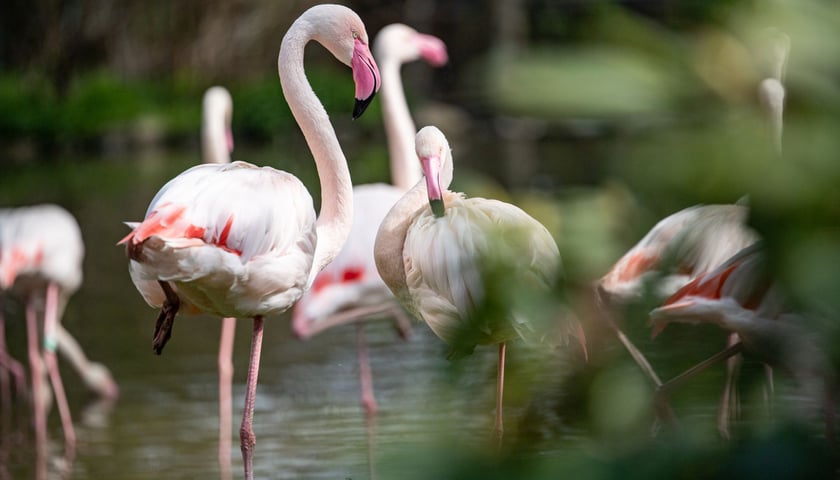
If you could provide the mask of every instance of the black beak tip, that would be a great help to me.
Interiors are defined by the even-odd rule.
[[[432,199],[429,203],[433,214],[437,217],[443,217],[445,213],[445,207],[444,203],[442,199]]]
[[[374,93],[367,98],[362,100],[358,99],[355,99],[355,104],[352,115],[352,119],[355,120],[361,116],[365,111],[371,103],[375,95]]]

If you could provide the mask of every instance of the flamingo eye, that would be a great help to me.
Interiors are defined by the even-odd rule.
[[[354,39],[358,39],[360,35],[359,35],[358,31],[353,30],[352,33],[352,35]]]

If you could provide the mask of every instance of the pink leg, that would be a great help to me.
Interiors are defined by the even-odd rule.
[[[367,344],[364,332],[365,324],[361,322],[357,324],[357,345],[360,374],[361,396],[361,401],[366,413],[368,449],[368,457],[369,475],[371,479],[375,479],[374,451],[376,424],[376,415],[378,408],[374,393],[373,387],[372,374],[368,355]]]
[[[734,355],[727,359],[726,368],[726,379],[718,411],[717,420],[718,431],[725,440],[730,438],[729,427],[732,419],[737,418],[739,409],[739,402],[737,392],[737,380],[738,374],[742,360],[741,355]],[[741,340],[736,333],[729,334],[727,346],[730,347]]]
[[[65,456],[69,459],[74,458],[75,448],[75,434],[68,403],[60,375],[55,351],[57,346],[56,334],[58,322],[58,302],[59,288],[57,284],[51,282],[48,286],[45,309],[44,346],[44,359],[55,395],[64,432],[66,449]]]
[[[42,381],[42,371],[43,367],[39,347],[39,335],[35,310],[32,299],[27,299],[26,306],[27,344],[32,386],[32,394],[36,449],[36,479],[46,479],[46,453],[47,448],[46,415],[46,405]]]
[[[256,391],[260,358],[264,326],[264,320],[262,316],[256,316],[254,319],[248,375],[247,378],[245,402],[243,416],[240,431],[241,448],[243,459],[246,480],[253,480],[253,452],[256,441],[252,426]]]
[[[236,319],[232,317],[222,319],[220,342],[218,357],[219,381],[219,446],[218,457],[222,480],[228,480],[232,478],[231,467],[231,448],[232,420],[231,416],[232,406],[232,390],[233,368],[232,357],[235,334],[235,325]]]
[[[673,424],[676,424],[676,418],[673,413],[668,402],[668,396],[675,390],[687,381],[711,366],[741,352],[743,348],[743,344],[739,342],[731,346],[688,369],[662,385],[658,387],[654,395],[654,405],[657,410],[657,414],[661,421]]]
[[[10,388],[9,373],[14,378],[16,390],[15,391],[18,398],[22,397],[25,391],[24,381],[25,377],[23,366],[8,354],[5,337],[5,329],[3,311],[2,298],[0,298],[0,409],[3,413],[3,425],[7,427],[11,425],[12,392]]]
[[[368,417],[374,416],[378,408],[373,389],[372,374],[369,361],[366,341],[364,331],[364,323],[357,323],[357,340],[358,356],[360,372],[361,400]]]
[[[497,389],[495,430],[497,438],[498,446],[501,447],[503,434],[503,398],[504,378],[506,343],[504,342],[499,344],[499,362],[497,382]]]

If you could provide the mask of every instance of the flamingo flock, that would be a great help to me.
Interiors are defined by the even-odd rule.
[[[444,41],[402,24],[385,26],[372,44],[360,16],[345,6],[324,4],[307,9],[288,28],[279,47],[278,73],[283,95],[308,146],[318,172],[321,199],[319,212],[304,182],[283,170],[231,160],[233,100],[226,88],[215,86],[206,91],[202,106],[202,163],[180,173],[160,188],[140,221],[126,223],[132,230],[118,242],[125,247],[130,279],[146,303],[159,311],[152,335],[152,351],[161,356],[167,343],[204,320],[175,321],[179,314],[206,314],[222,318],[218,355],[219,391],[219,463],[223,478],[231,478],[230,459],[234,332],[236,319],[251,319],[252,335],[239,436],[245,479],[253,479],[256,442],[253,425],[265,320],[291,310],[291,331],[304,340],[341,325],[356,323],[362,404],[369,423],[378,411],[364,333],[364,322],[373,319],[391,320],[402,337],[410,336],[412,319],[422,322],[449,347],[449,358],[467,357],[480,345],[498,346],[493,433],[502,446],[506,346],[520,341],[551,349],[568,342],[562,332],[572,332],[586,357],[586,339],[576,317],[570,330],[528,305],[533,298],[554,296],[563,273],[559,244],[544,225],[514,204],[449,191],[454,176],[453,151],[443,131],[435,126],[415,127],[402,86],[400,66],[420,59],[437,68],[449,61]],[[593,285],[609,326],[655,387],[653,411],[664,424],[678,423],[668,400],[678,387],[715,364],[727,360],[727,377],[718,412],[718,430],[727,439],[736,404],[737,356],[746,353],[765,362],[772,387],[772,367],[788,373],[823,407],[827,439],[834,439],[834,375],[823,347],[811,337],[801,314],[785,298],[770,271],[765,246],[759,233],[749,225],[748,199],[731,204],[690,206],[661,220]],[[41,453],[45,449],[51,386],[61,419],[67,457],[75,455],[75,433],[55,353],[63,353],[91,391],[109,400],[118,397],[118,387],[106,366],[89,360],[60,320],[70,297],[81,286],[84,249],[80,227],[70,213],[55,204],[0,210],[0,291],[24,301],[30,381],[25,385],[25,367],[6,351],[2,308],[0,314],[0,406],[8,413],[12,395],[32,394],[34,434]],[[350,69],[355,88],[354,120],[363,114],[380,88],[392,184],[353,185],[347,160],[327,112],[309,84],[304,67],[305,46],[314,40]],[[645,298],[656,298],[657,306],[648,315],[654,338],[669,324],[713,324],[730,334],[728,345],[719,353],[666,382],[624,332],[615,307]],[[759,96],[767,111],[776,153],[782,155],[783,74],[790,39],[780,37],[774,74],[760,83]],[[530,293],[512,303],[502,292],[522,290]]]

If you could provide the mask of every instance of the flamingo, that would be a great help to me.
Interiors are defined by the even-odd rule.
[[[420,180],[422,173],[413,151],[415,129],[402,87],[400,71],[401,64],[423,59],[435,67],[446,64],[447,56],[445,44],[436,37],[419,33],[412,28],[402,24],[391,24],[382,29],[373,41],[374,54],[380,67],[383,84],[381,91],[382,110],[389,150],[392,185],[381,183],[354,186],[353,192],[355,211],[348,241],[333,261],[318,274],[311,289],[305,292],[293,310],[293,330],[301,338],[308,338],[328,328],[382,314],[392,314],[398,321],[399,330],[404,337],[409,333],[410,327],[400,307],[376,270],[373,252],[376,230],[390,209],[408,189]],[[373,390],[362,325],[360,322],[358,334],[362,403],[369,419],[376,412],[377,406]]]
[[[253,331],[240,440],[246,479],[253,479],[253,451],[256,439],[252,428],[255,397],[265,316],[281,313],[291,307],[312,284],[316,275],[337,255],[349,233],[353,211],[351,180],[347,164],[329,117],[306,79],[303,64],[304,47],[311,39],[325,46],[338,60],[352,68],[356,102],[352,117],[360,116],[372,100],[380,84],[379,72],[368,45],[368,35],[360,18],[348,7],[324,4],[311,7],[295,20],[282,40],[278,60],[278,70],[283,93],[313,155],[321,185],[321,210],[316,220],[312,199],[300,180],[287,172],[238,161],[228,164],[203,164],[190,168],[165,184],[153,199],[144,220],[119,243],[126,243],[132,281],[149,305],[161,308],[153,339],[153,349],[159,355],[169,339],[176,314],[181,307],[188,312],[204,312],[223,317],[253,317]]]
[[[81,286],[84,246],[80,229],[74,217],[62,207],[50,204],[0,210],[0,290],[9,291],[25,299],[28,353],[31,377],[35,431],[38,457],[43,457],[47,436],[46,420],[50,393],[44,389],[43,378],[47,373],[55,395],[65,439],[65,455],[71,460],[75,451],[75,432],[55,353],[60,348],[69,351],[70,360],[77,358],[81,349],[69,333],[61,327],[60,320],[69,298]],[[105,396],[116,397],[118,388],[106,368],[96,363],[96,371],[84,372],[89,363],[78,364],[82,378],[89,381]],[[44,308],[42,349],[38,346],[39,336],[37,312]],[[39,468],[45,466],[44,462],[38,461]]]
[[[759,235],[747,225],[748,208],[740,203],[733,205],[714,205],[689,207],[662,220],[615,264],[596,284],[602,300],[624,302],[641,296],[647,286],[653,287],[658,296],[666,298],[697,277],[718,267],[738,252],[759,240]],[[782,82],[791,40],[783,32],[771,31],[769,54],[771,59],[771,74],[758,83],[758,98],[768,117],[773,145],[777,155],[782,155],[782,125],[785,90]],[[737,405],[734,385],[740,357],[734,355],[727,364],[727,377],[717,418],[718,429],[724,437],[728,437],[729,409],[731,404]],[[644,356],[630,341],[614,322],[607,321],[631,355],[658,389],[663,384]],[[738,343],[737,333],[731,333],[728,343],[729,347]],[[772,370],[767,369],[768,379],[772,387]]]
[[[715,363],[744,351],[755,355],[764,362],[790,372],[806,392],[824,401],[827,437],[833,440],[834,408],[831,392],[833,377],[827,358],[815,339],[805,328],[802,316],[787,310],[783,296],[769,275],[763,245],[756,243],[743,249],[716,269],[698,277],[678,290],[659,307],[651,311],[650,316],[654,338],[671,322],[695,324],[710,323],[737,334],[737,342],[657,388],[657,406],[664,405],[669,394],[681,384]]]
[[[531,327],[521,312],[507,311],[495,316],[492,308],[483,308],[486,301],[494,301],[493,285],[485,282],[489,275],[503,275],[506,281],[542,290],[550,286],[561,268],[558,246],[545,227],[516,206],[496,200],[472,198],[447,190],[453,175],[451,152],[444,133],[432,126],[421,129],[416,136],[416,149],[426,181],[420,181],[394,206],[381,224],[376,240],[375,257],[378,271],[395,296],[408,311],[425,322],[437,336],[450,345],[450,358],[471,352],[476,345],[498,344],[499,369],[497,377],[495,431],[499,443],[503,433],[502,408],[505,352],[508,341],[527,336]]]

